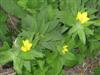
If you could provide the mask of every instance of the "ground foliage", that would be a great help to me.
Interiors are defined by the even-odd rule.
[[[70,67],[83,63],[85,58],[90,57],[94,58],[95,60],[95,56],[100,50],[100,0],[0,0],[0,42],[4,44],[0,48],[0,64],[5,64],[8,62],[12,61],[13,63],[13,67],[18,75],[64,75],[63,66]],[[83,24],[76,20],[76,17],[78,12],[87,12],[90,19],[90,20]],[[23,44],[23,40],[29,40],[32,45],[32,46],[28,52],[22,52],[21,48]],[[13,28],[11,29],[9,28],[8,19],[12,17],[12,16],[16,18],[18,23],[14,24],[12,22]],[[96,68],[94,75],[99,75],[100,73],[100,68]],[[63,50],[67,51],[64,54]],[[12,21],[13,20],[11,18],[10,21]],[[68,47],[68,52],[67,49],[67,45]]]

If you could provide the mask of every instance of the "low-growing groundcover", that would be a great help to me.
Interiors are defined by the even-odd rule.
[[[0,64],[4,65],[5,64],[9,62],[13,62],[13,67],[17,75],[65,75],[64,69],[64,66],[71,68],[75,66],[84,62],[85,58],[90,57],[94,59],[96,59],[96,55],[100,50],[100,0],[0,0],[0,42],[2,46],[1,48],[0,46]],[[100,73],[100,66],[95,69],[93,75],[99,75]],[[11,21],[15,19],[11,19],[14,17],[17,21],[18,22]],[[9,24],[9,19],[11,22],[11,24]]]

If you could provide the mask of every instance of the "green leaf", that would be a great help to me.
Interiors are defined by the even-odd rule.
[[[40,6],[42,5],[42,2],[38,0],[29,0],[27,4],[29,8],[33,9],[37,9],[41,7]]]
[[[45,70],[46,69],[42,70],[38,68],[39,69],[35,69],[34,72],[34,74],[32,75],[45,75]]]
[[[77,58],[73,53],[69,52],[67,53],[63,56],[62,57],[63,61],[65,64],[64,65],[68,66],[66,67],[71,67],[78,63],[78,59]]]
[[[24,61],[18,57],[14,57],[13,62],[14,67],[15,71],[19,74],[22,74],[22,70],[24,63]]]
[[[98,0],[98,4],[100,7],[100,0]]]
[[[94,71],[93,75],[99,75],[100,73],[100,67],[97,67]]]
[[[85,33],[88,35],[93,35],[94,34],[93,30],[92,30],[88,28],[84,28]]]
[[[100,40],[100,30],[99,32],[100,28],[99,26],[98,28],[96,28],[94,32],[95,32],[94,37],[98,40]]]
[[[45,61],[39,60],[37,62],[41,70],[44,70]]]
[[[19,56],[21,58],[25,60],[31,60],[35,59],[33,55],[31,54],[33,53],[27,52],[28,53],[21,52]]]
[[[35,32],[38,30],[37,25],[36,19],[32,16],[28,15],[26,15],[22,20],[22,30],[30,31],[34,33]]]
[[[0,11],[0,23],[3,22],[5,22],[7,18],[6,14],[1,10]]]
[[[3,65],[9,62],[10,61],[12,61],[11,54],[9,51],[4,51],[6,52],[0,52],[0,64],[4,64]]]
[[[45,11],[41,11],[37,16],[37,20],[39,31],[40,33],[44,34],[47,30],[49,25],[47,24],[46,23],[46,16],[48,16],[44,14],[46,14]],[[41,17],[40,18],[40,16],[41,16]]]
[[[47,74],[52,75],[57,75],[62,71],[63,65],[63,61],[58,55],[56,58],[52,60],[51,64],[50,64],[52,69],[50,69],[47,73]]]
[[[93,21],[94,25],[99,26],[100,26],[100,19]]]
[[[57,9],[55,9],[50,5],[48,5],[46,9],[48,11],[46,12],[48,17],[47,16],[48,20],[51,20],[55,19],[58,13]]]
[[[22,75],[33,75],[33,74],[25,70],[24,69]]]
[[[62,26],[61,31],[61,33],[63,33],[67,31],[68,29],[68,27],[64,26]]]
[[[3,9],[7,12],[12,15],[17,16],[20,18],[25,16],[26,15],[25,11],[20,8],[17,4],[15,0],[0,0],[0,4]]]
[[[32,60],[36,58],[42,58],[44,55],[40,52],[33,50],[32,50],[28,52],[21,52],[19,56],[21,58],[25,60]]]
[[[44,56],[44,54],[38,51],[32,50],[32,53],[34,57],[39,58],[43,58]]]
[[[6,51],[10,49],[10,48],[7,42],[4,42],[2,47],[0,47],[0,51]]]
[[[25,69],[30,72],[31,72],[31,62],[29,61],[25,61],[24,64]]]
[[[19,6],[23,7],[24,9],[28,6],[27,5],[28,0],[20,0],[17,2]]]
[[[52,30],[56,29],[56,28],[58,25],[59,21],[57,19],[53,19],[55,20],[50,21],[47,23],[49,27],[48,28],[47,32],[51,32]]]
[[[9,32],[7,26],[5,22],[6,22],[7,18],[7,17],[4,12],[0,10],[0,39],[3,41],[7,41],[8,37],[8,36],[5,35]]]
[[[62,22],[67,26],[73,26],[75,24],[75,20],[71,13],[70,13],[66,11],[61,11],[60,14],[60,18],[61,22]]]
[[[48,42],[49,41],[44,42],[46,41],[43,42],[42,40],[41,45],[41,46],[47,49],[54,50],[55,50],[55,42],[50,41]]]
[[[85,30],[84,26],[78,23],[75,25],[70,29],[68,34],[72,36],[76,34],[78,34],[79,37],[81,41],[85,44],[86,42],[86,38],[84,28]]]
[[[68,1],[64,0],[63,1],[61,0],[60,1],[60,6],[62,10],[70,11],[68,12],[72,14],[72,15],[76,15],[75,14],[79,8],[80,6],[81,8],[80,4],[81,6],[81,1],[79,0],[73,0],[75,1],[71,0],[66,0]]]
[[[51,41],[49,40],[54,41],[61,40],[62,38],[62,36],[60,32],[56,31],[51,31],[53,32],[49,32],[49,33],[45,35],[44,40],[47,41]]]
[[[79,37],[81,41],[85,44],[86,43],[86,39],[84,30],[83,29],[79,29],[78,32]]]
[[[77,33],[77,26],[73,26],[69,31],[68,34],[71,35],[75,33]]]

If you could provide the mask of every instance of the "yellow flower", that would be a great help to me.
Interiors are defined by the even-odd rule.
[[[23,40],[23,44],[21,48],[22,51],[25,52],[29,51],[31,49],[32,45],[33,44],[28,41],[30,40]]]
[[[68,47],[69,46],[65,45],[64,44],[62,52],[64,55],[67,51],[68,53]]]
[[[82,25],[84,23],[85,23],[89,20],[91,19],[87,17],[87,12],[82,12],[84,13],[78,12],[76,19],[80,21]]]

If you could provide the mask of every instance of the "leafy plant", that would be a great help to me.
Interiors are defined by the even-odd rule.
[[[98,16],[100,12],[99,9],[98,11],[100,5],[98,4],[99,0],[8,0],[0,0],[0,5],[5,12],[10,14],[11,15],[16,17],[20,22],[17,24],[21,27],[18,34],[10,46],[7,40],[3,40],[5,36],[7,33],[7,29],[6,25],[7,17],[2,10],[2,12],[0,12],[1,21],[0,22],[0,33],[0,39],[4,42],[2,47],[0,47],[0,64],[4,64],[10,61],[14,62],[13,63],[13,67],[18,75],[64,75],[63,67],[65,66],[68,67],[72,67],[83,62],[84,59],[89,56],[95,57],[95,56],[100,50],[100,31],[99,33],[100,27],[100,19]],[[91,4],[92,2],[93,6]]]

